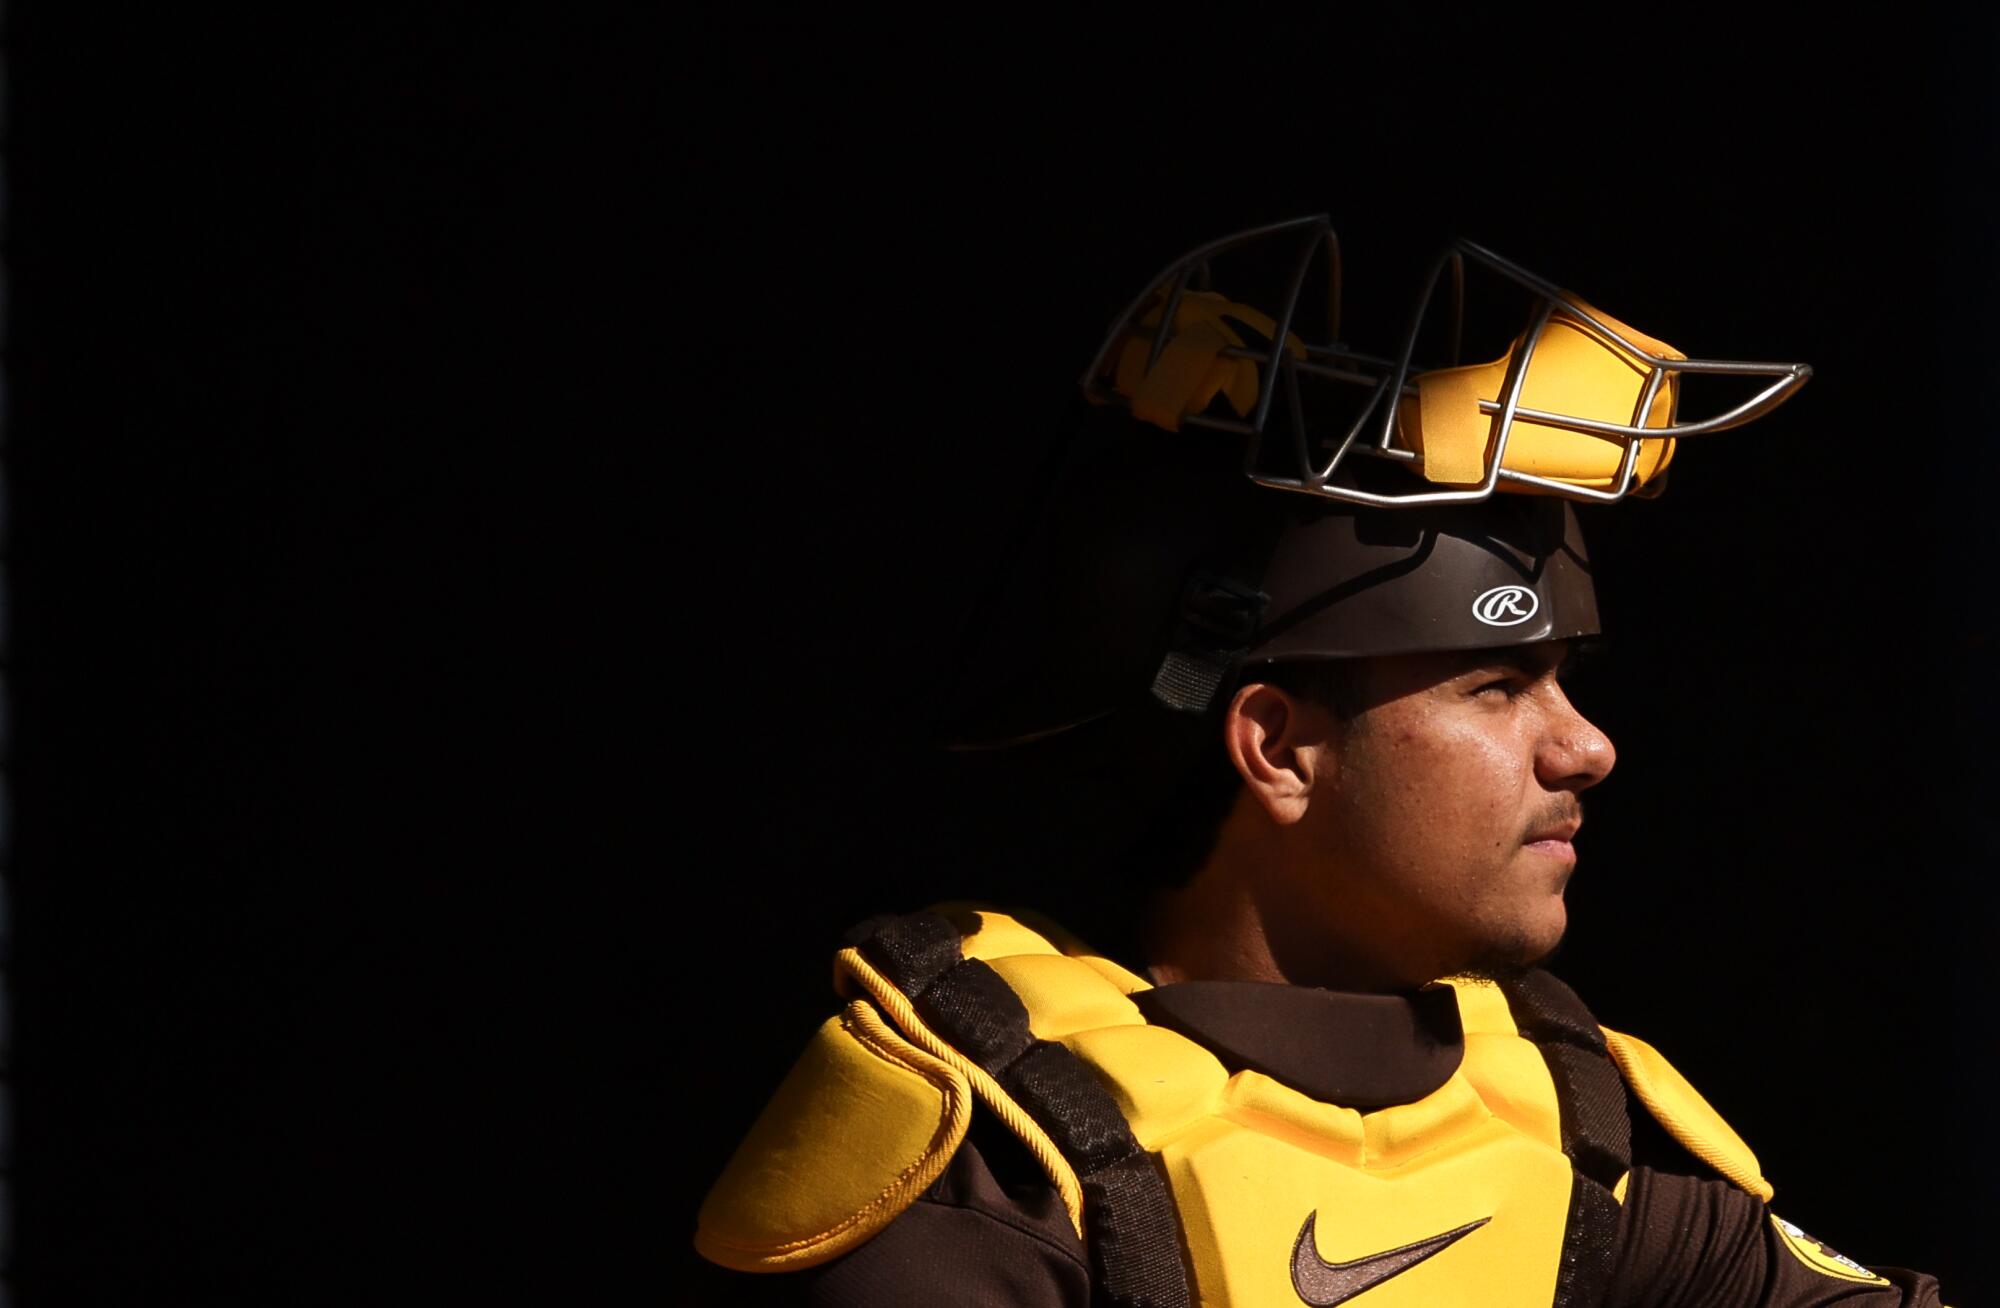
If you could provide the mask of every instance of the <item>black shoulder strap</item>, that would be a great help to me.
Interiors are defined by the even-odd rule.
[[[1081,1180],[1094,1288],[1101,1302],[1121,1308],[1188,1308],[1191,1302],[1175,1207],[1159,1168],[1138,1143],[1110,1094],[1065,1046],[1033,1037],[1023,1002],[990,966],[961,956],[959,931],[935,913],[863,922],[845,938],[908,996],[930,1027],[989,1074],[1047,1133]]]
[[[1624,1085],[1593,1016],[1573,992],[1550,973],[1539,970],[1501,985],[1519,1032],[1538,1046],[1550,1070],[1558,1097],[1562,1146],[1575,1172],[1553,1308],[1588,1308],[1599,1303],[1607,1290],[1615,1256],[1620,1207],[1612,1191],[1631,1165],[1631,1130]]]

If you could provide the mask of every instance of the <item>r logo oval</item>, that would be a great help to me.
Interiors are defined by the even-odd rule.
[[[1475,600],[1472,609],[1475,618],[1485,625],[1500,627],[1514,626],[1531,619],[1539,611],[1539,596],[1530,588],[1519,585],[1504,585],[1487,590]]]

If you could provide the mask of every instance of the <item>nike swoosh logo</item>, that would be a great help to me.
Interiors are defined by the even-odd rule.
[[[1338,1264],[1327,1263],[1318,1252],[1315,1239],[1316,1211],[1306,1217],[1294,1247],[1291,1270],[1293,1286],[1301,1299],[1313,1308],[1332,1308],[1428,1259],[1491,1220],[1488,1216],[1447,1232],[1405,1246]]]

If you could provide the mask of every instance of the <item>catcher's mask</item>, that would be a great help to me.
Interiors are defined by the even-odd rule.
[[[1482,501],[1498,490],[1537,492],[1608,503],[1659,484],[1679,439],[1735,428],[1777,407],[1811,376],[1807,365],[1692,359],[1469,241],[1455,241],[1432,263],[1396,357],[1366,355],[1339,342],[1341,266],[1337,239],[1325,214],[1245,231],[1191,251],[1164,269],[1115,321],[1081,383],[1087,400],[1124,406],[1140,419],[1172,432],[1187,424],[1245,436],[1246,472],[1259,484],[1359,504],[1406,506]],[[1527,323],[1496,359],[1467,365],[1460,358],[1466,317],[1467,261],[1527,294]],[[1276,289],[1275,313],[1232,301],[1212,288],[1216,261],[1260,245],[1289,256],[1288,278]],[[1700,421],[1679,419],[1682,380],[1690,375],[1772,379],[1733,407]],[[1403,463],[1421,482],[1399,490],[1368,489],[1341,475],[1364,457]],[[1310,341],[1298,323],[1301,295],[1314,269],[1324,263],[1327,337]],[[1438,360],[1416,358],[1447,271],[1453,304]],[[1304,384],[1314,379],[1364,391],[1362,403],[1324,414],[1304,399]],[[1220,397],[1236,416],[1211,412]]]
[[[1144,700],[1185,713],[1206,712],[1248,666],[1279,661],[1510,646],[1599,634],[1595,592],[1571,500],[1606,502],[1659,492],[1679,438],[1737,427],[1781,404],[1811,376],[1808,366],[1691,359],[1473,244],[1457,241],[1433,264],[1396,355],[1369,356],[1339,343],[1339,246],[1321,215],[1256,229],[1204,246],[1169,265],[1116,321],[1082,380],[1086,409],[1043,517],[965,660],[941,728],[947,745],[987,749],[1047,736]],[[1494,361],[1460,364],[1468,260],[1528,295],[1527,323]],[[1220,293],[1212,266],[1222,255],[1262,244],[1285,262],[1268,312]],[[1770,380],[1731,409],[1700,421],[1680,420],[1681,380],[1691,374]],[[1328,336],[1310,342],[1296,328],[1303,287],[1324,260]],[[1418,348],[1443,325],[1443,362],[1418,366]],[[1449,271],[1453,310],[1441,325],[1429,313]]]

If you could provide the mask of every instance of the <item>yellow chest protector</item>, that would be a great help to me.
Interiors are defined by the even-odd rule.
[[[1335,1305],[1365,1293],[1367,1308],[1464,1303],[1534,1307],[1594,1303],[1608,1275],[1629,1150],[1626,1089],[1695,1155],[1760,1199],[1771,1195],[1750,1150],[1666,1062],[1645,1043],[1598,1028],[1568,991],[1542,973],[1520,988],[1454,981],[1464,1049],[1456,1072],[1419,1100],[1366,1112],[1322,1102],[1255,1070],[1230,1071],[1201,1043],[1147,1020],[1131,997],[1149,984],[1052,927],[986,910],[963,908],[881,921],[835,959],[835,984],[852,1002],[819,1032],[704,1203],[695,1244],[711,1261],[750,1272],[813,1266],[854,1248],[897,1216],[936,1179],[963,1138],[975,1099],[1009,1127],[1042,1165],[1090,1252],[1093,1277],[1106,1302],[1136,1305]]]

